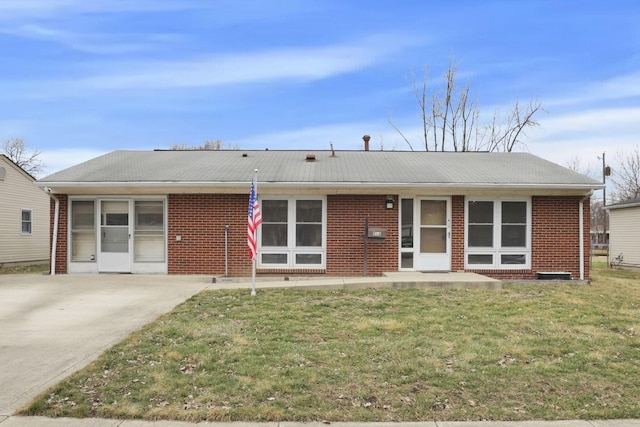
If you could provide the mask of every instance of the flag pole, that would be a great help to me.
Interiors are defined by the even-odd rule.
[[[256,296],[256,260],[258,256],[258,245],[256,241],[256,256],[252,260],[252,285],[251,296]],[[258,169],[254,169],[254,186],[255,196],[257,199],[258,191],[258,186],[257,177]],[[257,229],[256,232],[257,235]]]

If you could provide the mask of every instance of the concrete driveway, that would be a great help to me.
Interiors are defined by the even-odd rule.
[[[112,275],[0,275],[0,417],[11,414],[43,391],[92,361],[107,348],[118,342],[128,334],[153,320],[211,284],[211,277],[198,276]]]

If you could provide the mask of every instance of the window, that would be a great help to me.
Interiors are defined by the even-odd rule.
[[[134,214],[135,218],[134,227],[134,262],[164,262],[165,258],[164,217],[164,201],[135,201],[134,208]]]
[[[92,200],[71,200],[71,261],[76,262],[88,262],[95,261],[96,244],[95,221],[95,202]]]
[[[325,249],[326,209],[324,199],[300,198],[275,198],[261,200],[261,211],[263,220],[260,230],[260,267],[324,267]]]
[[[414,222],[414,200],[410,198],[403,198],[401,201],[401,219],[400,217],[401,225],[401,230],[400,269],[413,269],[414,264],[413,260],[414,252],[413,232]]]
[[[22,210],[21,219],[21,230],[22,234],[27,235],[33,234],[32,233],[32,211],[30,210]]]
[[[516,199],[512,200],[501,199],[493,200],[478,200],[468,199],[466,206],[466,242],[465,265],[470,268],[500,268],[509,269],[518,268],[522,269],[530,266],[531,217],[529,200]]]

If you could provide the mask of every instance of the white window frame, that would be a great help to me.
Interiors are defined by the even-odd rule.
[[[498,198],[476,197],[465,197],[465,246],[464,263],[466,269],[486,269],[509,270],[526,270],[531,268],[532,222],[532,204],[531,197],[504,197]],[[469,247],[469,202],[480,202],[485,201],[493,202],[493,247]],[[502,202],[522,202],[526,203],[526,244],[522,247],[501,247],[502,235]],[[504,264],[500,261],[503,255],[525,255],[525,264]],[[470,255],[492,255],[492,263],[488,264],[469,264],[468,259]]]
[[[21,209],[21,235],[29,236],[33,234],[33,210],[31,209]],[[29,212],[29,220],[27,221],[24,220],[23,216],[25,212]],[[24,231],[24,226],[27,222],[29,225],[29,231],[27,232]]]
[[[98,209],[97,205],[98,201],[94,198],[79,197],[81,198],[74,197],[69,199],[68,206],[68,258],[71,263],[96,263],[97,259],[96,255],[98,250],[97,246],[98,238],[97,234],[99,226]],[[73,207],[74,202],[93,202],[93,229],[73,229],[73,216],[74,212]],[[92,235],[94,248],[92,256],[85,258],[74,258],[73,251],[74,235],[79,235],[82,234]]]
[[[287,200],[287,246],[275,247],[268,247],[262,246],[262,226],[259,227],[257,235],[258,245],[258,254],[257,267],[265,269],[276,269],[280,268],[293,269],[326,269],[327,224],[327,201],[325,196],[301,196],[270,196],[260,197],[259,200],[262,213],[264,220],[264,200]],[[296,247],[296,227],[297,223],[296,214],[296,202],[306,200],[318,200],[322,202],[322,245],[310,247]],[[319,254],[321,257],[321,263],[317,264],[296,264],[296,255],[302,254]],[[262,256],[271,254],[287,254],[287,262],[278,264],[274,263],[262,263]]]

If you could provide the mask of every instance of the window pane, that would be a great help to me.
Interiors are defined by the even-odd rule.
[[[493,247],[493,225],[468,225],[468,247]]]
[[[446,228],[421,228],[420,245],[420,253],[446,253]]]
[[[262,254],[262,264],[287,264],[287,254]]]
[[[281,247],[287,247],[287,224],[265,224],[264,221],[261,227],[262,237],[261,242],[262,246]]]
[[[165,258],[164,217],[164,201],[135,201],[135,208],[134,252],[134,261],[139,262],[163,262]]]
[[[315,246],[313,247],[322,246],[322,224],[296,224],[296,246],[300,247]]]
[[[401,268],[413,268],[413,253],[411,252],[405,252],[401,253]]]
[[[502,232],[501,243],[503,247],[526,247],[526,225],[502,225]]]
[[[72,201],[72,230],[94,230],[95,224],[95,206],[94,201]]]
[[[526,202],[502,202],[502,224],[526,224]]]
[[[163,201],[145,202],[141,202],[135,201],[135,222],[136,230],[163,230]]]
[[[468,257],[468,264],[471,265],[492,265],[493,263],[493,255],[489,254],[469,254]]]
[[[288,219],[288,200],[263,200],[261,204],[261,212],[263,220],[263,224],[266,222],[287,223]]]
[[[299,223],[322,223],[322,200],[298,200],[296,203],[296,222]]]
[[[95,261],[96,236],[94,231],[85,232],[87,231],[80,232],[72,232],[71,236],[72,240],[71,261],[77,262],[86,261]]]
[[[446,210],[447,202],[443,200],[422,200],[421,203],[421,225],[446,225]]]
[[[469,201],[468,206],[468,220],[470,224],[476,223],[477,224],[493,224],[493,201]]]
[[[414,218],[413,211],[413,199],[401,199],[401,220],[402,224],[401,247],[406,248],[413,248],[413,222]]]
[[[137,262],[164,262],[164,235],[136,235],[134,243],[134,260]]]
[[[507,255],[501,255],[501,264],[506,265],[522,265],[526,264],[526,255],[522,254],[511,254]]]
[[[22,221],[31,221],[31,211],[25,210],[23,210],[22,213]]]
[[[24,221],[23,220],[21,230],[22,228],[22,233],[27,234],[31,234],[31,222],[28,222]]]
[[[117,253],[124,253],[128,252],[128,246],[129,232],[128,227],[102,227],[102,235],[103,235],[101,243],[102,248],[102,252]]]
[[[71,202],[71,225],[72,229],[71,238],[71,261],[76,262],[90,262],[95,261],[96,245],[95,220],[95,202],[92,200],[77,200]]]
[[[315,265],[320,265],[322,262],[322,255],[320,254],[296,254],[296,264]]]
[[[105,213],[105,225],[110,226],[128,226],[128,214],[124,213]]]

